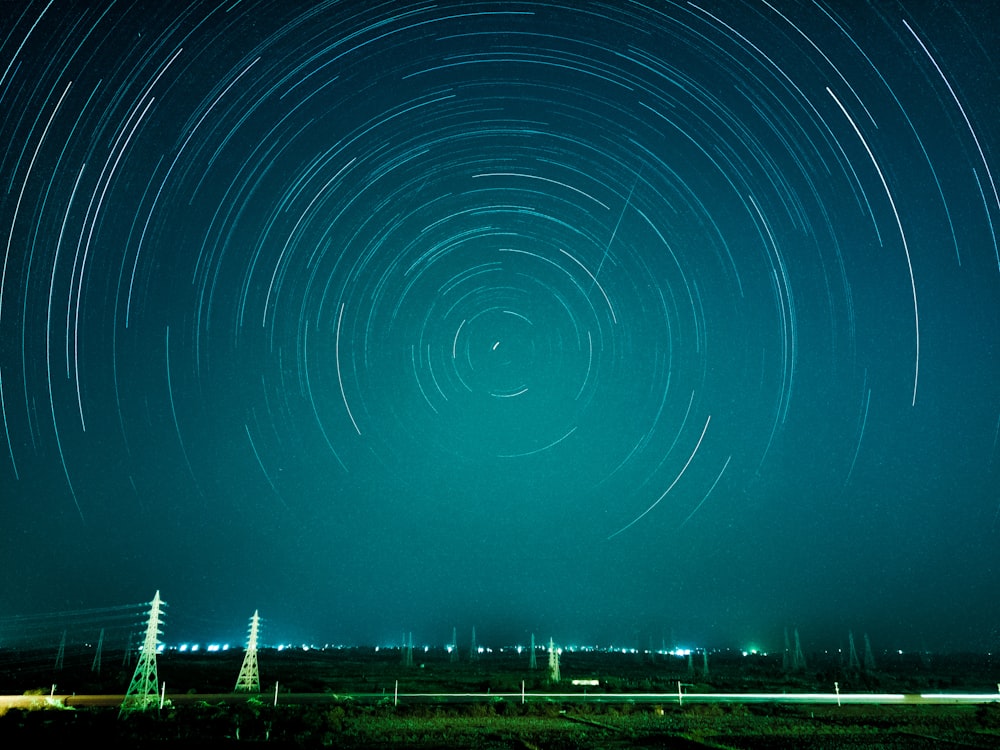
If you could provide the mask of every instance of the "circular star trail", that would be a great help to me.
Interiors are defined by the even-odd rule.
[[[1000,178],[995,10],[974,4],[770,2],[666,3],[620,2],[193,2],[111,4],[35,2],[7,4],[0,30],[0,109],[3,247],[0,283],[0,478],[12,527],[34,536],[54,524],[68,533],[140,535],[150,519],[168,519],[153,546],[173,546],[191,517],[206,525],[180,548],[209,560],[201,542],[220,538],[286,562],[291,548],[312,566],[328,542],[351,557],[394,546],[427,571],[512,553],[565,561],[582,546],[608,548],[619,565],[656,568],[670,546],[742,566],[754,553],[728,528],[763,515],[785,528],[758,536],[806,538],[830,523],[864,549],[891,532],[899,514],[939,520],[935,496],[954,490],[970,528],[998,529],[997,479]]]

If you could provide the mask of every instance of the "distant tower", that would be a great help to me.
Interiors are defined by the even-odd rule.
[[[801,646],[798,629],[795,627],[794,634],[794,645],[793,668],[796,671],[803,671],[806,667],[806,661]]]
[[[537,668],[536,647],[535,640],[535,636],[532,632],[531,639],[529,661],[529,668],[533,670]]]
[[[477,661],[479,655],[477,642],[476,637],[476,633],[475,626],[473,626],[472,630],[470,646],[470,661]]]
[[[256,609],[250,620],[248,640],[244,659],[235,685],[234,692],[260,692],[260,684],[258,658],[259,613]]]
[[[412,631],[409,632],[404,651],[404,667],[413,667],[413,650]]]
[[[100,674],[101,666],[101,660],[105,630],[103,627],[100,631],[98,642],[96,647],[94,659],[91,667],[91,671]]]
[[[693,661],[693,654],[689,651],[687,655],[687,671],[689,676],[693,676],[695,671]]]
[[[863,637],[865,646],[864,655],[864,668],[865,672],[872,672],[875,668],[875,662],[869,637],[866,632]]]
[[[159,643],[161,611],[166,605],[160,598],[158,589],[150,606],[145,636],[135,671],[120,708],[119,718],[136,711],[143,711],[158,703],[158,682],[156,660],[156,654]]]
[[[849,652],[848,669],[856,671],[860,670],[860,665],[856,649],[853,631],[849,631]]]
[[[63,630],[54,665],[54,669],[57,671],[62,671],[64,664],[64,660],[66,640],[66,630]]]
[[[133,648],[133,642],[135,638],[135,632],[130,632],[127,638],[126,645],[124,652],[122,666],[127,667],[131,665],[131,660]]]
[[[560,680],[560,674],[559,655],[558,651],[554,645],[553,639],[550,638],[548,653],[548,658],[549,680],[553,683],[558,683]]]
[[[791,671],[792,666],[791,653],[791,649],[787,627],[784,630],[784,644],[782,662],[782,668],[783,672],[787,672]]]
[[[452,636],[450,650],[450,662],[457,662],[459,657],[458,655],[457,628],[453,627],[453,631]]]
[[[709,675],[709,667],[708,654],[707,650],[703,650],[702,671],[703,676],[706,677]]]

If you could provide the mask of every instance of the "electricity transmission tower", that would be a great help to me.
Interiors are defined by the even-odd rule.
[[[100,675],[103,644],[105,629],[101,628],[93,662],[92,661],[91,671]]]
[[[126,642],[126,647],[124,651],[122,666],[127,667],[131,665],[132,647],[135,636],[135,632],[130,632]]]
[[[791,654],[791,649],[787,627],[784,630],[784,641],[782,661],[782,668],[783,672],[790,672],[792,667]]]
[[[412,631],[408,633],[408,637],[405,642],[404,651],[404,658],[403,663],[405,667],[414,667],[413,656],[413,648]]]
[[[530,653],[529,660],[529,668],[533,670],[537,668],[536,647],[535,640],[535,636],[533,632],[531,635]]]
[[[63,630],[55,661],[54,667],[55,671],[62,671],[64,664],[64,660],[66,641],[66,630]]]
[[[849,653],[848,668],[849,670],[858,671],[860,670],[860,665],[856,648],[853,631],[849,631]]]
[[[479,656],[478,647],[476,637],[476,631],[475,626],[473,626],[471,636],[470,651],[469,655],[470,657],[470,661],[477,661]]]
[[[166,605],[160,598],[158,589],[150,606],[144,642],[135,671],[120,708],[119,718],[136,711],[143,711],[157,703],[158,682],[156,660],[156,654],[159,643],[161,611]]]
[[[450,662],[458,662],[458,654],[457,628],[453,627],[453,631],[452,635],[450,651]]]
[[[794,634],[794,645],[793,668],[794,671],[803,671],[806,667],[806,661],[801,646],[798,629],[795,627]]]
[[[557,683],[560,681],[560,674],[559,655],[558,651],[554,645],[554,640],[550,638],[548,657],[549,677],[550,682]]]
[[[875,662],[870,640],[868,635],[866,632],[863,636],[864,642],[864,671],[868,673],[873,672],[875,668]]]
[[[257,650],[258,650],[259,622],[259,613],[256,609],[250,620],[248,640],[246,651],[234,690],[234,692],[260,692],[260,683]]]

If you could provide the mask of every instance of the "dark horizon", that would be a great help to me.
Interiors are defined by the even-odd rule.
[[[33,1],[7,2],[0,26],[0,202],[0,567],[0,619],[148,602],[157,588],[169,605],[164,638],[174,643],[243,632],[255,608],[265,619],[264,638],[290,642],[389,641],[405,632],[440,642],[475,625],[485,643],[537,637],[591,643],[779,644],[783,628],[798,628],[808,649],[867,632],[878,649],[985,652],[1000,649],[1000,121],[1000,5],[951,2],[781,3],[497,2],[141,2],[109,6]]]
[[[804,632],[799,626],[782,627],[779,631],[727,642],[704,640],[687,633],[638,631],[616,638],[563,637],[562,633],[510,629],[498,630],[456,625],[438,634],[404,631],[356,640],[282,637],[303,633],[297,626],[259,615],[259,648],[270,650],[405,650],[410,639],[415,652],[449,653],[455,647],[460,661],[468,661],[473,642],[479,647],[479,658],[487,659],[491,653],[499,655],[515,648],[527,654],[533,635],[536,651],[547,650],[550,638],[559,649],[582,653],[593,649],[625,656],[646,654],[682,657],[688,652],[771,657],[795,650],[796,638],[804,653],[814,658],[848,653],[851,636],[859,654],[864,650],[866,637],[875,656],[909,658],[921,655],[990,655],[996,652],[952,647],[936,648],[923,641],[910,648],[910,641],[890,638],[887,642],[876,641],[866,629],[849,628],[840,633],[823,628],[817,633]],[[93,650],[100,639],[104,653],[118,653],[139,648],[148,623],[149,603],[67,612],[27,614],[0,618],[0,652],[48,652],[65,647],[68,653]],[[181,617],[181,629],[176,628],[169,603],[161,599],[160,648],[166,651],[213,653],[221,651],[241,651],[246,647],[247,627],[241,632],[239,623],[195,617]]]

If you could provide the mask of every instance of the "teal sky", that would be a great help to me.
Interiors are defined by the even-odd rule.
[[[852,628],[883,648],[996,649],[1000,547],[1000,239],[997,10],[988,3],[826,3],[454,2],[193,2],[7,3],[0,26],[0,213],[3,234],[0,285],[0,564],[12,572],[0,587],[0,615],[81,610],[147,601],[158,588],[169,605],[167,640],[239,639],[254,608],[265,617],[265,639],[384,643],[411,631],[419,642],[443,643],[475,625],[483,642],[524,643],[532,632],[564,642],[738,645],[748,639],[778,647],[784,627],[798,627],[808,648],[836,648]]]

